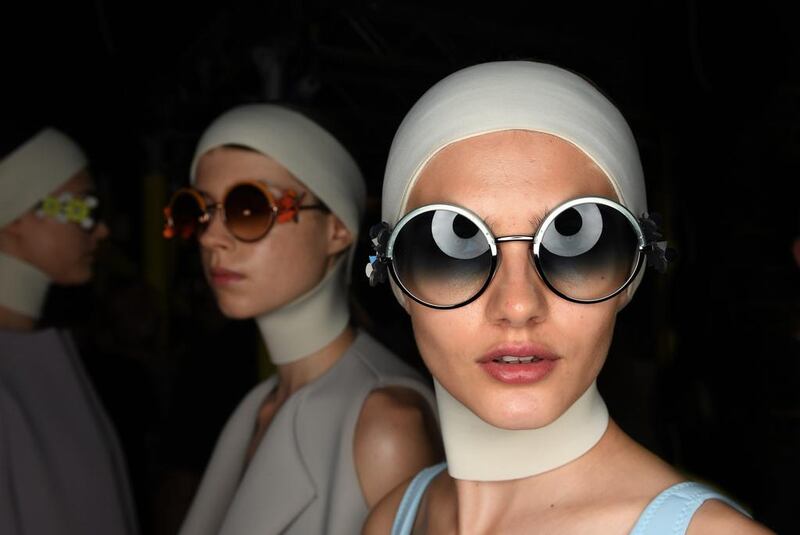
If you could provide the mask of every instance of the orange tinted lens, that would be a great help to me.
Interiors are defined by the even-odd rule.
[[[267,196],[259,187],[249,184],[242,184],[233,188],[226,196],[224,206],[227,226],[231,233],[237,238],[244,241],[254,241],[263,237],[269,230],[273,222],[273,211]]]
[[[189,192],[184,191],[177,194],[172,200],[170,206],[170,210],[174,228],[174,235],[186,239],[192,237],[197,231],[200,225],[200,219],[203,214],[203,211],[196,197]]]

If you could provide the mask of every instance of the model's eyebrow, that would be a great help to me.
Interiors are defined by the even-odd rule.
[[[540,213],[530,218],[529,220],[532,226],[534,233],[537,232],[547,215],[551,212],[550,208],[546,206],[544,210]]]
[[[549,207],[545,207],[545,209],[539,214],[532,216],[529,220],[532,227],[532,234],[535,234],[539,229],[544,220],[551,211]],[[493,229],[494,225],[494,217],[487,217],[482,219],[489,229]]]
[[[192,187],[205,198],[210,200],[216,203],[216,199],[206,191],[196,187]]]

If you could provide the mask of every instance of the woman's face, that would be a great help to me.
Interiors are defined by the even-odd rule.
[[[16,241],[14,254],[47,274],[54,283],[64,285],[74,285],[86,283],[92,278],[94,255],[99,242],[108,236],[109,231],[106,225],[101,221],[88,231],[73,222],[62,222],[52,217],[38,215],[32,209],[14,224]],[[57,198],[66,193],[81,198],[94,193],[94,183],[88,171],[84,170],[75,175],[49,195]]]
[[[255,242],[240,242],[228,231],[218,213],[214,214],[208,227],[199,237],[205,276],[215,295],[220,308],[226,316],[236,318],[250,318],[276,310],[316,286],[324,276],[335,254],[342,250],[331,241],[336,218],[330,214],[315,210],[300,211],[298,222],[275,223],[265,237]],[[283,190],[293,189],[298,193],[305,193],[302,204],[316,204],[317,198],[285,168],[273,159],[257,152],[242,149],[222,147],[208,152],[199,159],[195,187],[202,192],[214,203],[221,203],[230,188],[243,181],[259,180],[268,185],[276,199],[282,195]]]
[[[436,310],[406,299],[418,347],[431,373],[451,394],[489,424],[508,429],[540,428],[554,421],[582,395],[598,375],[606,357],[622,295],[598,304],[576,304],[556,296],[540,279],[530,258],[530,242],[499,243],[501,262],[488,288],[476,301],[456,309]],[[535,234],[537,221],[566,200],[584,196],[599,196],[617,200],[608,178],[584,153],[568,142],[550,135],[516,130],[482,135],[452,144],[439,152],[424,168],[410,196],[407,210],[433,203],[449,203],[468,208],[486,221],[495,236]],[[503,355],[543,358],[534,364],[500,363]]]

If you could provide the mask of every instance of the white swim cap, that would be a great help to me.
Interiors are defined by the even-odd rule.
[[[41,200],[87,166],[87,159],[80,147],[67,136],[54,128],[45,128],[14,150],[0,161],[0,229],[29,210]]]
[[[393,225],[403,214],[409,193],[424,167],[439,150],[455,142],[486,133],[517,129],[547,133],[571,142],[585,153],[607,174],[622,204],[639,216],[647,211],[643,174],[637,147],[629,126],[616,107],[592,85],[580,76],[553,65],[523,61],[507,61],[482,64],[463,69],[443,79],[426,92],[409,111],[398,130],[392,143],[383,184],[383,220]]]
[[[358,233],[360,220],[363,215],[366,193],[365,183],[357,164],[350,154],[334,136],[310,119],[298,112],[274,104],[252,104],[237,107],[223,114],[208,127],[199,141],[191,166],[191,182],[195,183],[198,160],[207,152],[222,145],[241,145],[273,158],[306,186],[336,214],[355,237]]]

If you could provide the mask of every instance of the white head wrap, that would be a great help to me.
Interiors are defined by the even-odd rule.
[[[436,153],[452,143],[483,134],[507,130],[528,130],[554,135],[572,143],[596,163],[608,176],[621,203],[639,217],[647,211],[643,173],[635,140],[627,123],[615,106],[586,80],[568,71],[551,65],[524,61],[509,61],[483,64],[467,68],[450,75],[429,89],[409,111],[395,136],[389,155],[383,186],[383,220],[393,225],[404,215],[409,194],[423,169]],[[530,476],[561,466],[588,451],[603,435],[609,421],[606,407],[594,384],[558,419],[544,428],[514,431],[497,428],[483,421],[435,381],[440,417],[450,473],[455,478],[475,480],[503,480]],[[639,277],[628,289],[631,295],[639,281]]]
[[[0,161],[0,228],[4,227],[35,206],[38,202],[87,166],[87,160],[82,150],[67,136],[53,128],[45,128]],[[49,282],[48,277],[35,267],[0,251],[0,304],[35,319],[39,316]]]
[[[354,245],[358,237],[360,219],[364,210],[366,190],[363,178],[355,161],[343,146],[328,132],[302,114],[277,105],[265,104],[254,104],[237,107],[225,113],[213,122],[204,133],[197,147],[191,168],[191,181],[195,181],[198,161],[206,152],[224,145],[241,145],[273,158],[306,186],[338,216],[352,235]],[[352,246],[346,258],[340,258],[317,286],[280,309],[256,318],[272,359],[277,364],[292,362],[321,349],[343,331],[349,320],[347,289],[355,245]]]
[[[570,142],[588,155],[608,176],[622,204],[638,217],[647,211],[643,173],[635,140],[627,123],[615,106],[586,80],[570,72],[552,65],[522,61],[511,61],[481,64],[461,70],[440,81],[423,95],[405,117],[394,138],[388,159],[383,187],[382,217],[392,226],[402,217],[409,194],[424,167],[438,151],[455,142],[487,133],[508,130],[527,130],[551,134]]]

